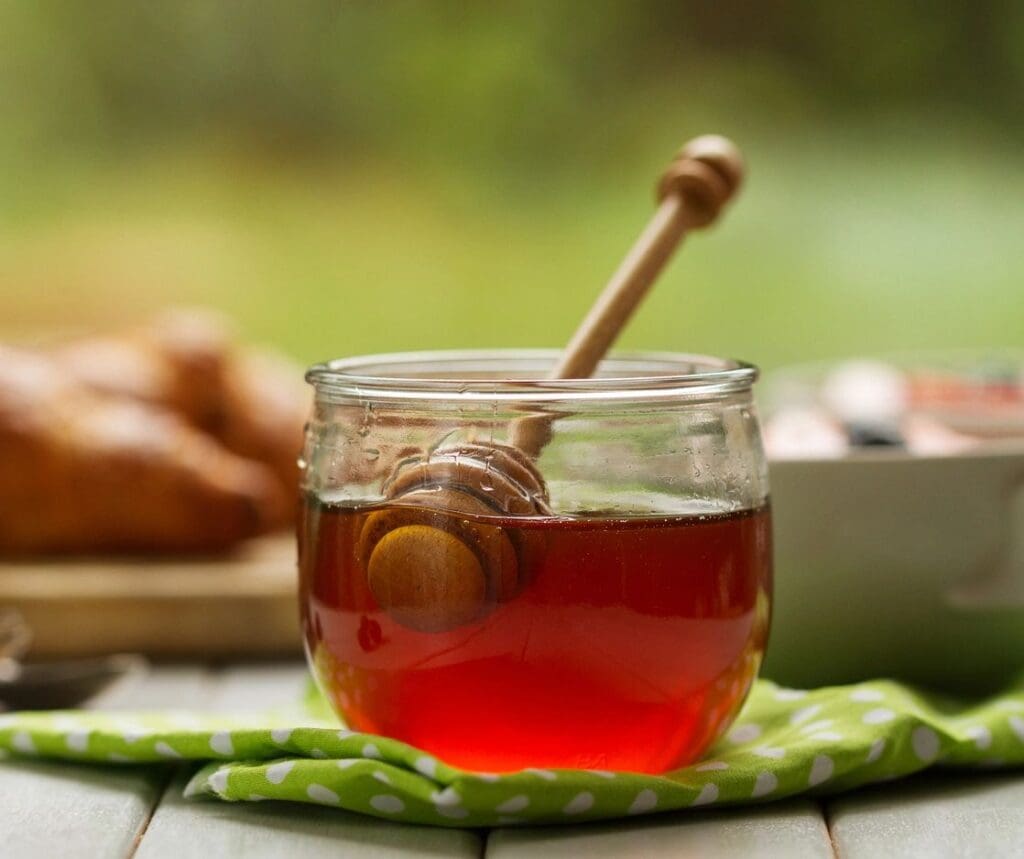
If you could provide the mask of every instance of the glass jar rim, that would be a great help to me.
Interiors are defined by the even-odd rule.
[[[634,401],[705,398],[748,391],[759,376],[758,367],[746,362],[695,354],[663,352],[618,353],[602,360],[597,375],[585,378],[552,380],[543,377],[559,358],[562,350],[544,349],[494,349],[408,352],[364,355],[318,363],[309,368],[305,377],[322,399],[441,400],[465,402],[527,402],[627,400]]]

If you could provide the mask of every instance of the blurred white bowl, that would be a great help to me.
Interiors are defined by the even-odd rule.
[[[774,459],[770,466],[776,549],[774,618],[764,675],[789,685],[808,686],[890,676],[956,691],[990,689],[1024,670],[1024,440],[988,441],[969,450],[946,456],[919,456],[898,448],[862,448],[851,456]]]

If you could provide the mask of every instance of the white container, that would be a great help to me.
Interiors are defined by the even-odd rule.
[[[776,545],[774,618],[764,673],[768,677],[795,687],[849,682],[872,677],[895,677],[957,692],[990,689],[1024,670],[1024,446],[1018,443],[999,448],[989,445],[973,453],[942,457],[922,457],[885,449],[832,460],[787,460],[770,463],[770,474]]]

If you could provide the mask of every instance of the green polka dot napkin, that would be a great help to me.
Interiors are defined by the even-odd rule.
[[[1024,765],[1024,678],[1004,694],[980,704],[966,705],[884,681],[806,691],[787,689],[760,680],[733,728],[702,762],[659,776],[589,770],[530,769],[503,775],[461,771],[401,742],[341,729],[327,718],[297,717],[295,713],[235,716],[180,712],[114,714],[86,711],[0,715],[1,754],[123,764],[185,759],[204,762],[187,787],[187,794],[233,801],[287,800],[335,806],[383,818],[438,825],[470,827],[605,819],[692,807],[763,802],[804,793],[829,793],[903,776],[930,766],[1003,767]]]

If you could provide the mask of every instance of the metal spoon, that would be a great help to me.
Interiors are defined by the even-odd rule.
[[[86,659],[50,662],[26,663],[21,661],[31,642],[31,630],[18,612],[11,610],[0,610],[0,710],[62,709],[75,707],[93,697],[117,680],[146,671],[147,663],[141,656],[126,654]]]

